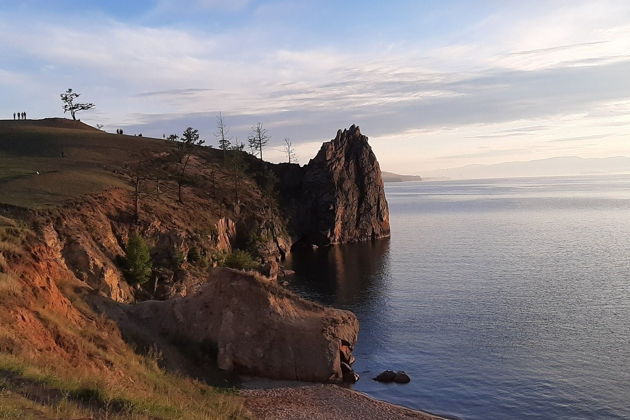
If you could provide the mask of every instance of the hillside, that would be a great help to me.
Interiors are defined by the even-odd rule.
[[[129,136],[108,134],[77,121],[61,119],[47,119],[35,121],[0,121],[0,173],[1,203],[30,208],[44,208],[59,205],[65,201],[109,188],[130,188],[120,174],[125,162],[141,158],[148,150],[157,153],[169,150],[163,141],[145,139]]]
[[[377,161],[357,126],[337,133],[337,137],[323,146],[318,158],[307,166],[269,164],[241,151],[224,151],[156,139],[109,134],[77,122],[61,119],[0,122],[0,292],[0,417],[31,412],[33,418],[81,417],[89,414],[97,418],[204,418],[248,416],[239,398],[212,385],[233,386],[233,376],[217,369],[217,347],[220,367],[237,372],[243,368],[264,376],[340,381],[351,375],[341,362],[354,360],[350,353],[359,327],[353,314],[306,304],[273,282],[282,274],[282,260],[296,243],[323,245],[376,238],[389,235],[389,218]],[[283,342],[276,361],[257,352],[247,353],[251,345],[243,341],[250,333],[267,335],[264,316],[238,318],[245,304],[243,291],[234,290],[230,303],[211,303],[213,287],[231,287],[239,284],[248,288],[246,294],[260,296],[245,313],[267,313],[278,338],[267,342],[271,349]],[[130,237],[138,234],[148,245],[151,266],[145,284],[131,283],[125,257]],[[304,347],[309,341],[317,344],[322,351],[319,364],[298,357],[290,371],[277,370],[288,357],[313,351]],[[210,311],[200,320],[197,311],[171,311],[178,299],[185,299],[186,306],[234,308],[227,311]],[[172,312],[179,325],[165,337],[159,319]],[[298,316],[307,328],[299,328],[305,339],[292,341],[291,325]],[[180,337],[181,325],[195,325],[199,333]],[[222,271],[217,266],[253,269],[257,274]],[[146,299],[150,312],[135,310]]]
[[[382,173],[383,181],[386,182],[397,182],[418,181],[422,181],[422,177],[415,175],[402,175],[390,172],[384,171]]]

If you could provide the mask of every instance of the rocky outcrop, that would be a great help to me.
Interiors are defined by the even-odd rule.
[[[342,382],[344,377],[348,377],[348,366],[355,360],[351,352],[357,338],[359,325],[356,316],[348,311],[325,307],[302,299],[260,276],[229,269],[222,268],[212,270],[207,283],[196,294],[166,301],[147,301],[132,305],[116,304],[102,302],[99,309],[109,313],[118,323],[125,335],[138,338],[147,343],[158,343],[166,338],[168,342],[213,343],[217,348],[216,360],[219,367],[226,370],[272,378],[321,382]]]
[[[359,127],[353,125],[349,129],[337,132],[335,139],[324,143],[316,156],[305,167],[300,168],[295,165],[284,165],[280,178],[284,185],[285,196],[300,197],[296,200],[291,198],[295,216],[293,229],[299,243],[323,245],[354,242],[387,237],[390,233],[388,209],[381,172],[377,159],[368,143],[368,138],[361,134]]]

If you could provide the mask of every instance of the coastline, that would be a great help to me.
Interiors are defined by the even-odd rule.
[[[239,395],[243,397],[245,406],[256,418],[267,419],[336,419],[340,418],[357,419],[383,419],[404,418],[426,420],[446,420],[445,418],[430,413],[414,410],[387,402],[375,399],[363,393],[334,384],[323,384],[292,381],[282,381],[251,377],[243,377]]]

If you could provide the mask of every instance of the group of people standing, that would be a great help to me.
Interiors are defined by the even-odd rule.
[[[26,118],[26,112],[18,112],[13,114],[13,119],[16,120],[25,120]]]

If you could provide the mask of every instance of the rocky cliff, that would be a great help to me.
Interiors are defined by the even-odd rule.
[[[110,340],[118,355],[133,353],[109,319],[117,320],[123,332],[152,332],[151,339],[170,360],[185,360],[185,352],[173,349],[163,336],[184,340],[192,346],[210,343],[217,353],[206,349],[203,358],[230,370],[280,378],[338,382],[345,376],[352,380],[352,351],[359,325],[353,314],[302,301],[273,283],[279,264],[295,242],[323,245],[374,239],[389,235],[388,211],[379,165],[367,141],[354,125],[323,145],[317,156],[305,166],[267,163],[239,151],[230,151],[226,157],[219,151],[201,147],[191,150],[185,180],[180,176],[175,144],[159,140],[110,135],[97,130],[25,131],[16,138],[0,136],[0,144],[13,160],[37,158],[37,164],[47,170],[0,182],[0,248],[0,353],[46,355],[45,365],[69,366],[77,359],[96,373],[126,370],[104,350],[101,359],[94,355],[101,342]],[[125,247],[130,234],[140,234],[150,247],[151,277],[141,285],[130,285],[123,274]],[[237,249],[246,251],[266,278],[224,270],[211,271]],[[96,345],[82,334],[88,325],[100,335]],[[55,197],[60,183],[66,193],[59,202]],[[237,169],[231,158],[242,162]]]
[[[351,351],[357,339],[359,326],[356,316],[348,311],[325,307],[302,299],[262,276],[224,268],[212,269],[206,282],[196,294],[165,301],[148,301],[132,305],[118,304],[102,300],[96,303],[99,309],[115,319],[125,335],[140,346],[159,344],[160,348],[167,359],[172,352],[168,350],[168,343],[176,342],[195,343],[213,343],[217,348],[216,361],[220,369],[280,379],[325,382],[340,382],[352,373],[349,367],[354,360]]]
[[[305,166],[300,168],[295,165],[283,165],[281,178],[283,195],[293,213],[293,232],[297,243],[324,245],[354,242],[386,237],[390,235],[388,204],[385,197],[383,181],[379,164],[368,142],[368,137],[361,134],[359,126],[352,125],[349,129],[338,131],[334,139],[324,143],[316,156]]]

